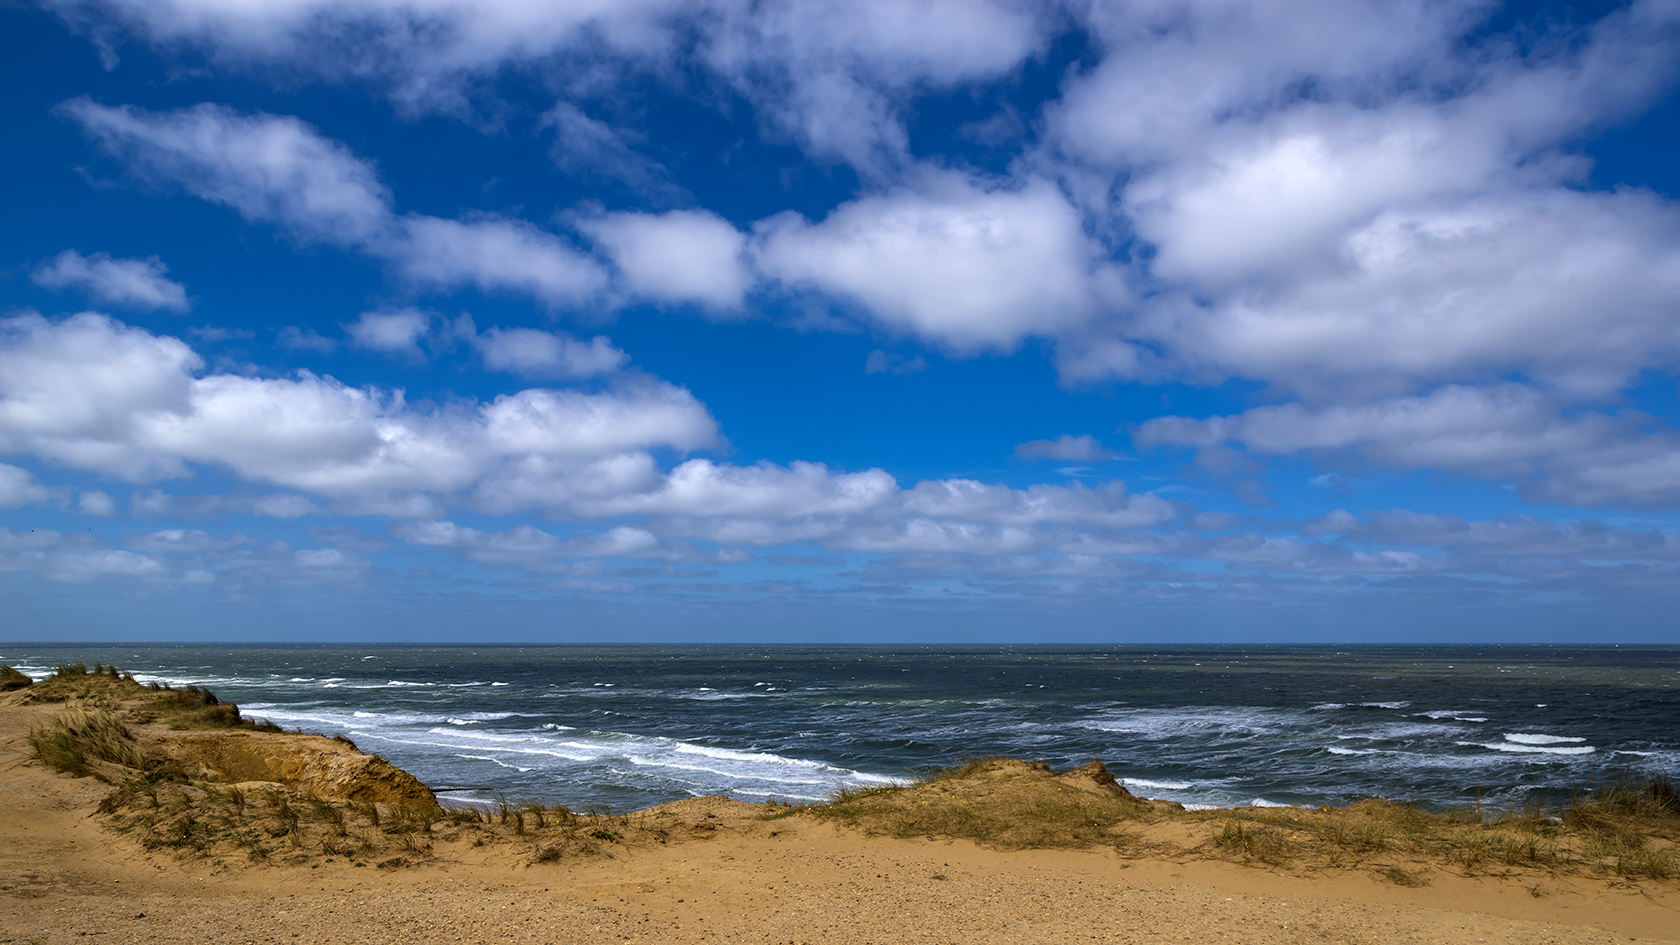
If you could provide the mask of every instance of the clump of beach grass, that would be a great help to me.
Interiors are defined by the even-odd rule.
[[[145,768],[145,758],[131,732],[117,716],[103,709],[69,708],[58,713],[49,721],[30,729],[27,740],[34,756],[54,769],[79,777],[93,775],[108,780],[95,766],[102,763],[136,769]]]
[[[0,665],[0,692],[26,688],[34,685],[33,678],[8,665]]]

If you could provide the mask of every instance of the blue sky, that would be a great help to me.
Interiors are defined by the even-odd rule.
[[[570,2],[423,0],[16,0],[0,5],[5,224],[0,249],[0,632],[12,640],[1131,642],[1676,642],[1680,505],[1680,5],[1361,2]]]

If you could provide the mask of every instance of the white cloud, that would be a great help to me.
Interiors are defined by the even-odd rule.
[[[78,508],[82,513],[103,517],[115,516],[118,512],[114,499],[109,494],[99,490],[82,490],[78,497]]]
[[[600,534],[583,534],[564,539],[527,524],[497,533],[460,526],[448,521],[405,523],[393,527],[392,534],[400,540],[416,545],[454,549],[462,559],[493,567],[512,566],[530,570],[555,570],[554,565],[561,559],[622,557],[661,560],[694,560],[704,556],[691,547],[675,545],[663,541],[644,528],[620,525]]]
[[[943,0],[913,4],[881,0],[827,0],[820,2],[782,0],[752,5],[718,4],[724,14],[713,21],[700,52],[701,58],[751,100],[765,121],[819,161],[844,161],[867,177],[882,178],[907,165],[909,148],[900,102],[923,87],[944,87],[1003,75],[1040,49],[1047,40],[1053,13],[1029,4]]]
[[[124,541],[130,548],[143,552],[177,552],[192,553],[222,550],[248,544],[252,540],[238,533],[223,537],[213,536],[203,531],[174,528],[147,533],[133,533],[126,535]]]
[[[0,463],[0,509],[14,508],[51,498],[52,493],[31,473],[18,467]]]
[[[1176,518],[1178,513],[1169,503],[1152,494],[1132,497],[1118,480],[1093,488],[1077,483],[1065,486],[1035,485],[1023,490],[965,479],[923,481],[905,495],[905,508],[919,515],[1020,526],[1051,522],[1079,523],[1110,528],[1133,528],[1155,525]]]
[[[1116,455],[1104,449],[1096,438],[1090,434],[1076,436],[1069,434],[1064,434],[1054,440],[1036,440],[1020,444],[1015,447],[1014,453],[1017,458],[1030,461],[1048,459],[1070,462],[1101,462],[1114,459]]]
[[[35,314],[0,320],[0,452],[32,454],[55,463],[123,478],[145,478],[180,475],[185,471],[179,458],[150,449],[142,429],[144,417],[188,413],[193,389],[193,374],[203,366],[202,360],[177,338],[155,336],[96,314],[83,313],[54,324]]]
[[[1592,194],[1555,190],[1387,212],[1345,236],[1338,266],[1288,285],[1230,293],[1211,303],[1167,294],[1149,305],[1135,322],[1137,335],[1162,344],[1194,375],[1256,377],[1319,398],[1364,392],[1393,392],[1453,379],[1476,380],[1516,371],[1578,397],[1604,397],[1646,369],[1674,365],[1680,356],[1680,208],[1647,192]]]
[[[180,188],[200,198],[231,207],[249,221],[276,224],[301,239],[358,249],[388,262],[407,279],[419,285],[449,289],[470,285],[487,292],[509,291],[527,294],[553,307],[581,303],[601,291],[607,280],[598,264],[557,237],[526,222],[486,214],[458,221],[420,215],[394,217],[390,195],[373,166],[296,118],[264,114],[245,115],[219,105],[205,104],[172,112],[151,112],[129,106],[106,107],[83,98],[64,103],[62,109],[141,179]]]
[[[284,519],[323,514],[324,510],[306,498],[295,494],[245,495],[171,495],[157,489],[133,492],[130,497],[130,510],[135,518],[179,517],[193,519],[208,518],[223,514],[253,515]]]
[[[0,572],[36,572],[51,580],[75,583],[106,579],[167,577],[167,570],[163,564],[147,555],[111,549],[102,541],[84,533],[63,534],[47,529],[36,529],[29,532],[13,532],[0,527]]]
[[[1498,520],[1468,520],[1452,514],[1426,513],[1398,510],[1369,512],[1363,518],[1341,510],[1307,523],[1303,528],[1304,535],[1337,534],[1345,539],[1411,546],[1438,546],[1448,548],[1461,556],[1579,558],[1606,560],[1680,560],[1680,534],[1653,529],[1637,530],[1607,526],[1593,521],[1555,523],[1517,514]]]
[[[231,207],[248,220],[278,224],[304,239],[342,245],[364,245],[383,238],[390,221],[389,194],[372,166],[296,118],[263,114],[247,116],[221,105],[204,104],[172,112],[150,112],[130,106],[105,107],[81,97],[65,103],[61,109],[139,177],[158,184],[179,187],[200,198]]]
[[[1145,422],[1135,436],[1140,445],[1176,445],[1218,451],[1231,442],[1259,455],[1354,456],[1396,469],[1433,469],[1493,478],[1516,478],[1529,496],[1545,500],[1581,504],[1612,502],[1635,505],[1667,504],[1680,499],[1680,435],[1670,430],[1646,431],[1640,417],[1621,418],[1594,412],[1565,415],[1552,398],[1522,385],[1509,384],[1486,388],[1447,385],[1425,396],[1398,398],[1355,405],[1316,408],[1293,404],[1256,408],[1239,415],[1201,419],[1166,417]]]
[[[220,63],[277,66],[337,78],[378,78],[398,101],[410,106],[450,109],[462,100],[461,79],[495,69],[501,62],[540,59],[572,47],[646,56],[665,53],[672,36],[665,21],[687,8],[670,0],[594,0],[565,4],[533,4],[517,0],[413,0],[352,4],[315,0],[276,0],[255,4],[197,0],[48,0],[71,25],[108,35],[119,26],[161,46],[199,45]],[[360,56],[344,56],[347,45],[362,51]]]
[[[623,276],[626,288],[634,295],[662,302],[698,304],[717,311],[739,309],[753,280],[741,257],[747,238],[725,220],[705,211],[672,211],[661,214],[620,213],[579,220],[576,226],[605,250]]]
[[[607,279],[595,261],[563,242],[559,237],[525,222],[490,216],[461,221],[411,215],[401,222],[407,240],[386,251],[403,274],[416,283],[446,287],[472,285],[486,292],[510,291],[529,295],[550,306],[559,307],[583,303],[604,289]]]
[[[693,459],[676,466],[654,492],[610,499],[598,505],[601,513],[631,513],[717,517],[794,518],[806,516],[854,514],[872,509],[897,496],[897,482],[879,468],[857,473],[833,473],[821,463],[795,462],[786,467],[765,463],[747,467],[720,465],[704,459]]]
[[[417,341],[430,329],[431,314],[412,308],[393,311],[364,312],[356,322],[346,327],[346,332],[358,347],[417,358],[423,356]]]
[[[190,307],[184,285],[166,278],[167,268],[157,256],[140,259],[118,259],[100,251],[86,257],[73,250],[65,250],[50,261],[37,267],[30,276],[36,284],[53,289],[75,288],[80,290],[99,303],[149,310],[160,309],[183,312]]]
[[[228,468],[247,480],[365,501],[411,492],[452,493],[519,477],[553,459],[575,464],[617,460],[640,463],[648,448],[697,449],[717,443],[716,423],[688,391],[655,381],[640,381],[601,393],[537,389],[499,397],[492,402],[423,410],[411,408],[397,391],[353,387],[305,371],[292,378],[255,378],[223,374],[194,377],[203,364],[184,344],[86,313],[55,324],[33,315],[0,321],[0,451],[33,454],[62,464],[139,482],[186,475],[193,463]]]
[[[127,33],[162,47],[196,46],[218,64],[377,82],[403,107],[467,113],[474,83],[510,64],[533,64],[567,78],[604,59],[614,67],[666,72],[676,65],[710,73],[745,96],[781,136],[791,137],[820,160],[842,160],[877,174],[901,159],[907,148],[899,102],[914,90],[1002,76],[1045,45],[1056,14],[1011,0],[938,1],[910,4],[881,0],[676,3],[672,0],[532,4],[517,0],[395,0],[349,5],[321,0],[272,0],[256,5],[198,0],[47,0],[67,22],[107,44]],[[657,172],[651,161],[636,161],[618,132],[564,104],[549,117],[565,137],[555,148],[562,165],[615,174],[635,187]]]
[[[894,330],[915,334],[964,352],[1012,348],[1028,334],[1053,335],[1082,323],[1096,308],[1104,286],[1094,270],[1094,253],[1079,216],[1052,184],[1036,180],[1017,190],[988,190],[951,176],[928,177],[925,189],[864,198],[843,205],[817,225],[786,215],[759,224],[756,263],[764,273],[793,287],[810,287],[857,301],[874,320]]]
[[[581,379],[611,374],[624,366],[629,358],[622,350],[615,348],[606,336],[597,336],[586,342],[562,334],[535,329],[517,328],[510,329],[492,328],[472,337],[488,368],[533,378]]]

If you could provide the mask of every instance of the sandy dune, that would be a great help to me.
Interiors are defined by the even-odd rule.
[[[1425,888],[1397,887],[1361,870],[1301,874],[1250,868],[1193,854],[1129,857],[1113,849],[994,851],[967,842],[884,838],[801,814],[765,821],[765,807],[716,798],[681,802],[655,812],[664,822],[695,826],[668,843],[615,844],[603,854],[533,864],[527,847],[440,841],[421,862],[387,870],[338,858],[299,867],[147,852],[130,837],[111,831],[95,808],[111,789],[95,779],[60,776],[29,757],[23,735],[49,708],[0,699],[0,922],[0,943],[518,943],[983,943],[1102,942],[1401,943],[1405,942],[1572,943],[1680,941],[1680,886],[1527,874],[1473,878],[1441,873]]]

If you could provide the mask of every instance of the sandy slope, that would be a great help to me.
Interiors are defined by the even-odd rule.
[[[1302,877],[1203,860],[1126,859],[1112,850],[997,852],[962,843],[871,838],[801,817],[759,821],[757,805],[703,799],[670,807],[671,818],[719,825],[706,839],[614,849],[613,854],[534,866],[505,847],[442,847],[430,863],[388,871],[338,861],[313,868],[217,864],[149,853],[103,827],[92,810],[108,789],[93,780],[64,778],[27,759],[22,737],[37,709],[0,708],[0,943],[291,943],[570,942],[917,943],[1112,942],[1395,943],[1409,942],[1572,943],[1680,941],[1680,892],[1673,884],[1617,885],[1600,880],[1541,880],[1506,881],[1441,875],[1427,888],[1394,887],[1359,871]]]

